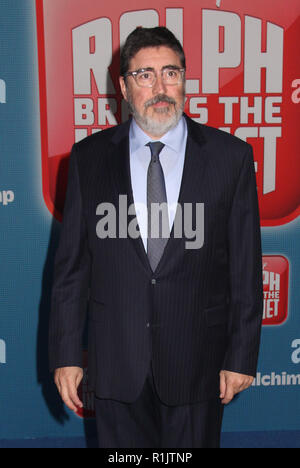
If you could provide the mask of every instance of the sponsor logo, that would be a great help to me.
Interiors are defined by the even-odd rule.
[[[118,86],[119,62],[119,49],[130,32],[137,26],[152,27],[165,24],[182,43],[188,57],[186,113],[196,121],[222,129],[248,141],[253,145],[262,226],[273,226],[288,223],[300,214],[300,185],[298,179],[300,164],[297,151],[298,146],[297,107],[299,100],[299,63],[296,59],[294,44],[298,41],[299,19],[296,15],[298,0],[291,0],[283,18],[280,8],[274,8],[274,0],[266,0],[258,6],[256,2],[236,2],[231,11],[223,11],[224,1],[207,0],[204,9],[200,4],[179,8],[167,8],[165,1],[157,0],[151,9],[145,0],[140,0],[138,11],[127,11],[123,4],[109,3],[101,6],[101,13],[95,0],[76,1],[70,10],[68,0],[36,0],[38,33],[41,115],[43,185],[44,199],[49,209],[58,219],[62,218],[67,176],[69,152],[73,143],[91,134],[120,123],[128,118],[128,107],[121,97]]]
[[[0,191],[0,205],[6,206],[10,204],[14,201],[15,197],[14,192],[11,190],[7,190],[5,191]]]
[[[291,360],[293,364],[300,364],[300,338],[293,340],[291,346],[293,350],[291,357]]]
[[[252,385],[254,387],[258,387],[263,386],[263,387],[286,386],[300,386],[300,374],[290,374],[284,371],[282,372],[277,372],[273,371],[268,374],[263,374],[260,372],[258,372],[254,381]]]
[[[2,339],[0,339],[0,364],[6,364],[6,344],[4,340]]]
[[[264,302],[263,325],[279,325],[286,321],[288,314],[288,302],[289,280],[289,262],[285,257],[277,255],[279,256],[263,256],[263,286]]]
[[[300,386],[300,373],[289,373],[285,371],[272,371],[265,374],[258,372],[254,381],[252,385],[254,387],[270,387],[293,386]],[[297,366],[300,362],[300,338],[294,339],[291,343],[291,362]]]
[[[0,104],[6,104],[6,84],[4,80],[0,79]]]

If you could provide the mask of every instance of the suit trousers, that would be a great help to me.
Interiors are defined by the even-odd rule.
[[[223,406],[219,397],[204,402],[177,406],[169,406],[161,402],[156,391],[153,377],[152,364],[149,370],[142,392],[134,403],[126,403],[108,399],[95,398],[95,405],[98,435],[99,448],[219,448],[222,421],[223,417]]]

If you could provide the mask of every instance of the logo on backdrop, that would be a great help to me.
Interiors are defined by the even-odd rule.
[[[4,191],[0,191],[0,206],[7,206],[13,202],[15,198],[14,192],[11,190],[2,190]]]
[[[6,102],[6,84],[4,80],[0,79],[0,104],[5,104]]]
[[[291,374],[285,371],[277,372],[279,371],[272,371],[267,374],[263,374],[259,371],[256,375],[256,377],[252,385],[254,387],[274,387],[274,386],[278,387],[285,386],[283,387],[290,386],[300,386],[300,374]]]
[[[294,373],[290,373],[286,371],[280,371],[270,371],[264,375],[262,372],[257,372],[256,377],[252,385],[255,387],[269,387],[294,386],[300,386],[300,374]],[[297,366],[300,362],[300,339],[294,339],[291,343],[291,362]]]
[[[169,27],[182,43],[187,55],[187,98],[185,112],[196,121],[223,129],[253,144],[262,226],[274,226],[290,222],[300,214],[300,187],[298,176],[300,170],[298,121],[300,80],[300,64],[294,44],[298,43],[298,34],[300,23],[298,0],[289,0],[289,8],[281,16],[282,0],[240,2],[236,0],[192,2],[180,8],[168,8],[164,0],[154,0],[151,10],[146,0],[140,0],[138,11],[127,11],[121,2],[109,2],[100,9],[94,0],[74,0],[70,9],[68,0],[36,0],[38,32],[41,114],[43,184],[44,199],[50,211],[60,220],[63,209],[68,168],[68,158],[72,144],[91,134],[128,119],[128,109],[121,97],[118,86],[119,49],[130,32],[137,26],[154,27],[160,25]]]
[[[279,256],[263,256],[263,286],[264,302],[263,325],[279,325],[286,321],[288,314],[288,303],[289,281],[289,262],[285,257],[277,255]]]
[[[4,340],[2,339],[0,339],[0,364],[6,364],[6,344]]]
[[[292,352],[291,359],[292,363],[295,364],[300,364],[300,338],[293,340],[291,346],[293,350]]]

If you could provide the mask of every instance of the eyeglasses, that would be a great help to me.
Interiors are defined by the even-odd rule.
[[[126,73],[123,77],[132,76],[135,80],[138,86],[143,87],[153,87],[157,80],[157,75],[156,71],[152,68],[143,68],[138,70]],[[185,72],[185,68],[180,68],[176,66],[167,66],[162,69],[161,72],[162,81],[167,85],[177,85],[183,81]]]

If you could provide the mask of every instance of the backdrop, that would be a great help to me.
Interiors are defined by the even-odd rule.
[[[237,398],[225,410],[222,443],[223,447],[300,447],[300,284],[300,190],[299,123],[300,79],[299,47],[300,35],[300,0],[254,0],[245,1],[231,0],[138,0],[102,2],[91,0],[0,0],[0,260],[1,301],[0,306],[0,446],[65,447],[93,447],[95,435],[93,399],[87,390],[87,373],[81,389],[86,408],[76,416],[61,404],[48,370],[47,335],[54,256],[58,241],[65,193],[69,151],[75,141],[127,119],[128,109],[121,100],[118,84],[119,49],[127,35],[138,25],[149,27],[165,25],[174,32],[185,48],[187,59],[187,92],[186,111],[195,121],[223,129],[251,143],[254,149],[261,218],[263,248],[264,316],[261,349],[257,376],[252,387]]]

